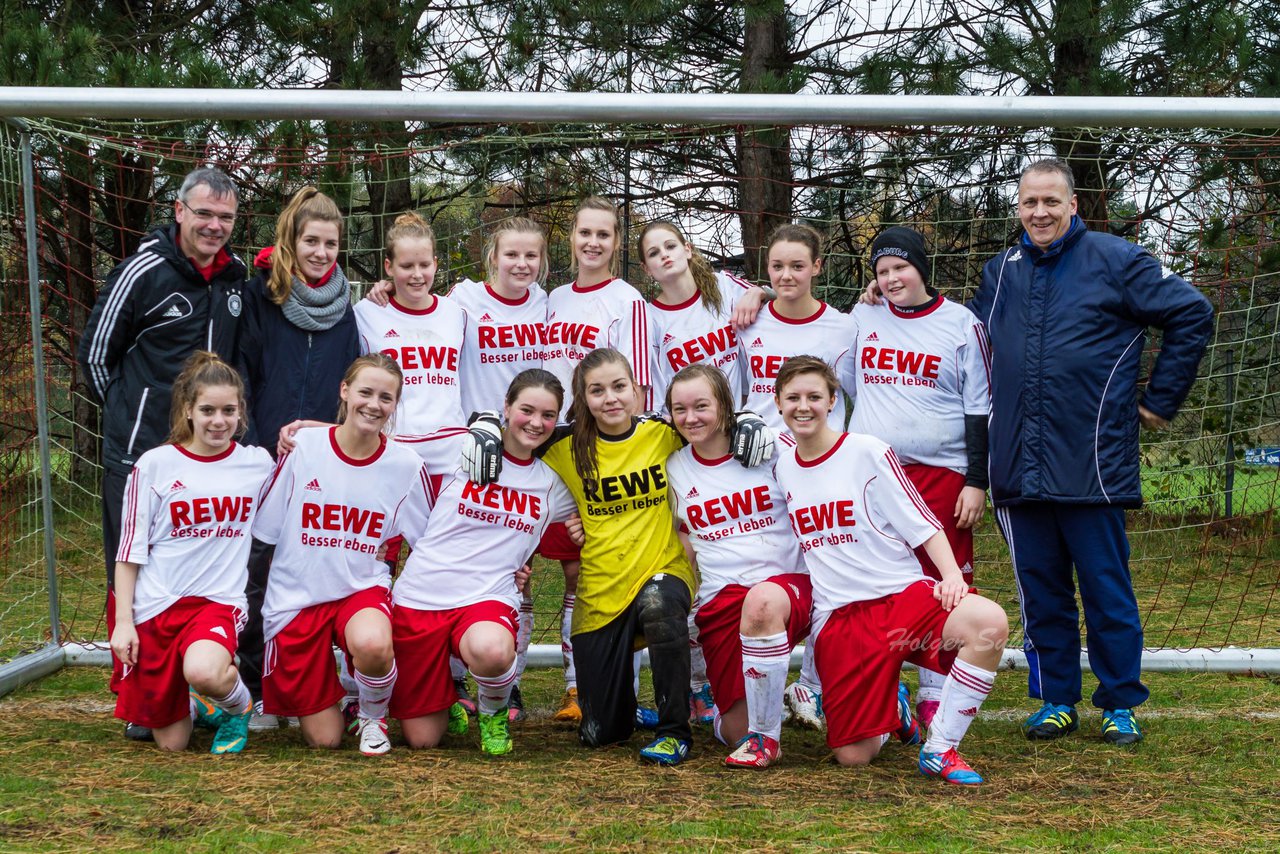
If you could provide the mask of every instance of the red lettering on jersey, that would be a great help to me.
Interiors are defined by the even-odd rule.
[[[779,370],[786,359],[781,356],[764,356],[752,355],[749,360],[753,377],[757,379],[776,379]]]
[[[241,496],[216,496],[211,498],[205,497],[197,498],[190,501],[177,501],[170,504],[171,523],[175,528],[214,521],[218,522],[247,521],[252,504],[252,498]]]
[[[535,323],[496,326],[490,325],[479,326],[478,342],[481,349],[523,347],[545,342],[546,334],[543,324]]]
[[[751,515],[757,512],[773,509],[774,505],[768,493],[768,487],[764,484],[751,489],[733,493],[704,502],[698,505],[691,505],[688,509],[689,524],[692,528],[701,529]]]
[[[468,480],[462,487],[462,498],[473,503],[493,509],[498,509],[530,516],[535,520],[541,517],[540,498],[493,483],[482,488]]]
[[[793,529],[800,537],[837,527],[855,527],[854,501],[846,499],[803,508],[798,508],[790,513]]]
[[[547,343],[561,343],[577,345],[587,349],[595,349],[597,336],[599,332],[598,328],[587,324],[560,322],[555,322],[547,325]]]
[[[701,361],[715,354],[737,346],[736,335],[731,325],[685,342],[678,348],[668,351],[667,355],[672,368],[676,370]]]
[[[175,501],[170,504],[171,525],[176,528],[192,525],[190,511],[190,504],[186,501]]]
[[[941,360],[941,356],[889,348],[864,347],[861,356],[861,367],[916,375],[937,380]]]
[[[304,502],[302,509],[302,527],[333,531],[341,531],[364,535],[371,538],[381,538],[386,514],[341,504],[329,504],[319,505],[312,502]]]
[[[390,348],[382,352],[396,360],[402,369],[407,370],[428,369],[444,369],[456,373],[458,366],[458,352],[457,348],[442,347],[406,346],[399,348]]]

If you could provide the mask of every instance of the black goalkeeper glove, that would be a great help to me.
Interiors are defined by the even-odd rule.
[[[734,413],[734,421],[731,438],[732,457],[745,467],[754,467],[770,460],[774,454],[775,433],[760,417],[750,410],[741,410]]]
[[[500,416],[496,411],[483,411],[473,414],[469,421],[467,438],[463,441],[462,454],[462,468],[469,480],[480,485],[486,485],[497,481],[502,469],[502,453],[503,449]]]

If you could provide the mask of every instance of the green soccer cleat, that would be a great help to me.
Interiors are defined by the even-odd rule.
[[[1073,706],[1045,702],[1040,709],[1029,717],[1022,725],[1022,729],[1028,740],[1051,740],[1059,738],[1077,730],[1079,725],[1077,712]]]
[[[1135,744],[1143,739],[1143,734],[1131,709],[1118,709],[1114,710],[1104,710],[1103,714],[1102,733],[1103,738],[1106,743],[1118,746],[1127,746]]]
[[[482,752],[489,755],[504,755],[513,751],[513,743],[509,733],[509,726],[508,709],[504,707],[489,715],[479,712],[478,717],[480,731]]]
[[[469,726],[469,717],[463,706],[459,703],[455,702],[448,710],[448,722],[446,730],[447,734],[453,736],[459,736],[464,735],[468,732]]]
[[[253,708],[251,704],[239,716],[224,712],[223,720],[218,727],[210,750],[211,754],[220,755],[233,754],[242,752],[247,744],[249,724],[253,714]]]
[[[647,761],[666,766],[673,766],[678,764],[688,757],[691,745],[689,741],[669,736],[664,736],[656,739],[639,751],[641,758]]]
[[[189,695],[191,706],[194,711],[193,722],[195,727],[212,730],[218,730],[228,714],[217,707],[206,697],[189,688]]]

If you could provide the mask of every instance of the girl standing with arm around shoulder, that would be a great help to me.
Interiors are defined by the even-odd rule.
[[[112,652],[124,666],[115,716],[152,728],[156,743],[165,750],[183,750],[189,743],[193,720],[216,729],[211,753],[239,753],[246,746],[252,699],[233,662],[246,605],[244,593],[252,523],[273,464],[265,449],[236,444],[235,437],[245,432],[244,389],[239,373],[209,352],[196,352],[187,362],[173,385],[169,442],[140,456],[128,480],[122,516],[123,526],[115,573],[115,625],[111,639]]]

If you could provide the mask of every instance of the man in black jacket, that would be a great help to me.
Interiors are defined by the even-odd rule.
[[[91,389],[102,405],[102,509],[104,556],[108,585],[108,635],[114,624],[112,594],[123,498],[129,472],[140,455],[164,442],[169,434],[171,386],[186,359],[197,349],[211,350],[231,365],[237,363],[238,335],[246,267],[226,250],[237,212],[239,192],[228,176],[215,168],[199,168],[186,175],[175,203],[175,223],[151,231],[136,252],[113,269],[99,294],[80,342],[78,358]],[[149,731],[131,726],[126,732],[131,736],[149,737]],[[113,690],[120,673],[113,671]]]

